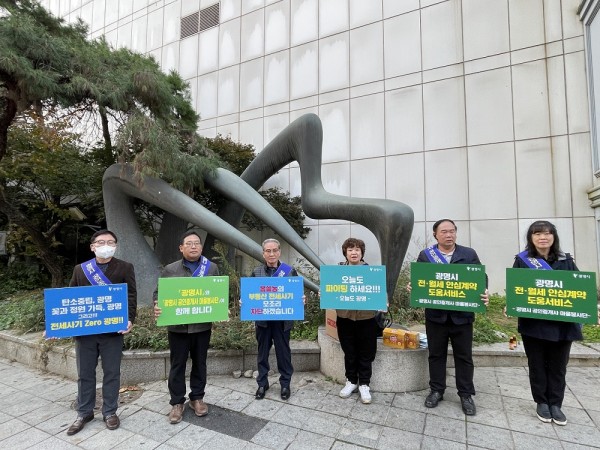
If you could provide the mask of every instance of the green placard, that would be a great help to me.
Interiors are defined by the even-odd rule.
[[[204,277],[186,277],[158,278],[158,306],[163,310],[157,321],[158,326],[211,322],[228,320],[229,276],[208,276]]]
[[[539,270],[515,268],[506,268],[506,293],[507,315],[521,317],[594,324],[598,322],[596,280],[595,272],[587,272],[552,270]]]
[[[475,312],[484,312],[486,308],[481,298],[486,288],[485,266],[481,265],[453,264],[437,264],[412,262],[411,267],[411,289],[410,303],[411,307],[420,307]]]

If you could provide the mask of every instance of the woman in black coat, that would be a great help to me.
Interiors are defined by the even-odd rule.
[[[553,422],[559,425],[566,425],[567,419],[561,410],[566,384],[565,379],[572,341],[583,339],[580,324],[576,323],[541,319],[518,318],[518,329],[521,335],[528,360],[530,384],[533,398],[537,405],[537,417],[543,422]],[[513,268],[519,268],[543,270],[558,270],[579,271],[571,255],[563,253],[560,248],[559,237],[555,226],[547,221],[535,221],[527,230],[527,242],[525,251],[516,256]]]

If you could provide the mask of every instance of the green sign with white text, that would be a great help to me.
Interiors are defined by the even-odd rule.
[[[411,266],[411,287],[410,306],[471,312],[484,312],[486,308],[481,298],[481,294],[485,293],[486,285],[485,266],[470,264],[440,264],[413,262]]]
[[[208,276],[204,277],[184,277],[158,278],[158,306],[163,310],[156,323],[160,326],[212,322],[228,320],[229,276]]]
[[[592,272],[587,272],[552,270],[540,270],[517,268],[506,268],[506,293],[507,315],[512,316],[570,322],[597,324],[598,318],[596,282],[596,274]]]

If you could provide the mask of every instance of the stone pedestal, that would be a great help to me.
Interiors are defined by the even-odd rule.
[[[406,350],[395,349],[385,346],[378,339],[377,355],[373,364],[373,373],[370,384],[371,390],[382,392],[407,392],[427,389],[429,378],[427,358],[428,354],[428,349]],[[338,341],[327,335],[323,327],[319,331],[318,340],[321,348],[320,361],[320,372],[341,383],[345,383],[344,356]]]

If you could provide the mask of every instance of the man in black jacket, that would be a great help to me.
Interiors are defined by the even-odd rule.
[[[425,308],[426,330],[429,350],[430,394],[426,397],[425,406],[429,408],[435,408],[443,397],[446,386],[446,372],[448,341],[452,344],[455,366],[455,372],[456,384],[463,411],[466,415],[475,415],[476,409],[472,396],[476,394],[473,381],[474,369],[472,354],[474,312],[459,311]],[[436,222],[433,226],[433,235],[436,240],[437,244],[420,252],[416,262],[427,262],[445,264],[481,264],[478,255],[472,248],[456,245],[456,237],[457,227],[451,219],[443,219]],[[487,288],[481,297],[487,307],[488,301],[488,293]]]
[[[190,376],[190,384],[189,405],[198,417],[208,415],[208,406],[203,401],[207,379],[207,369],[206,362],[212,327],[212,322],[204,323],[173,325],[168,327],[168,335],[171,364],[168,381],[171,410],[168,417],[171,424],[180,423],[183,417],[186,390],[185,375],[188,356],[193,361]],[[217,265],[201,255],[203,249],[201,237],[196,231],[190,230],[183,234],[180,240],[179,250],[182,254],[183,258],[164,267],[160,274],[161,278],[172,277],[219,276],[219,270]],[[155,318],[159,317],[162,311],[157,305],[158,287],[154,291],[154,308]]]
[[[67,431],[67,435],[74,435],[83,429],[86,423],[93,419],[96,396],[96,369],[99,355],[101,357],[103,373],[102,392],[103,401],[102,412],[107,428],[113,430],[119,428],[120,420],[116,414],[118,403],[120,380],[120,369],[123,345],[123,335],[131,330],[137,312],[137,295],[134,268],[132,264],[113,257],[117,247],[117,236],[109,230],[100,230],[92,235],[90,248],[95,254],[95,258],[76,266],[69,284],[70,287],[126,283],[128,295],[128,323],[126,328],[118,333],[110,333],[87,335],[75,337],[75,346],[78,374],[77,418]]]

